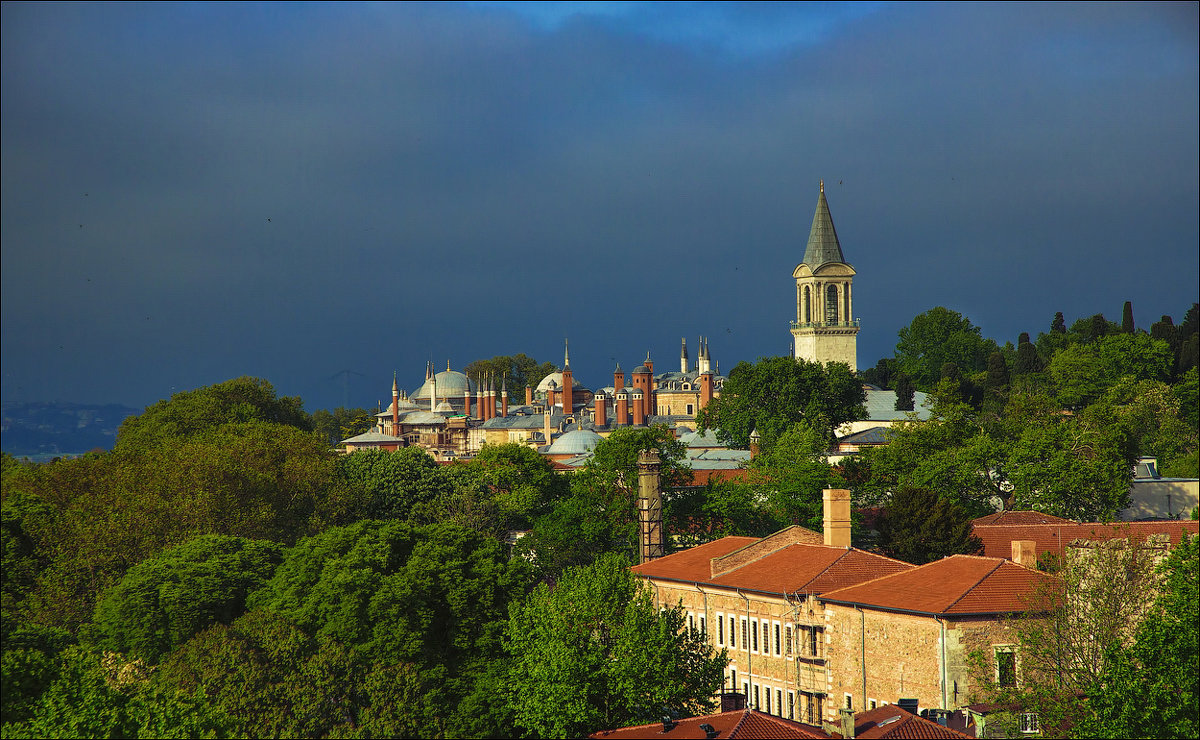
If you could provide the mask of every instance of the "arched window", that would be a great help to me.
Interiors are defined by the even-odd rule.
[[[810,288],[808,286],[804,286],[803,291],[803,320],[806,324],[812,322],[811,313]]]
[[[834,325],[838,324],[839,302],[837,287],[834,285],[829,285],[826,290],[826,296],[825,305],[826,311],[825,322],[830,325]]]

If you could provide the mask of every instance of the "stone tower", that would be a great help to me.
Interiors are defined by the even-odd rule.
[[[818,201],[803,260],[792,273],[796,283],[796,317],[791,326],[794,357],[822,363],[839,362],[848,364],[851,370],[856,370],[856,340],[859,328],[853,313],[852,284],[855,269],[845,261],[829,210],[822,181]]]

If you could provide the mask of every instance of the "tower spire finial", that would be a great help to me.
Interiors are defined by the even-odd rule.
[[[564,338],[564,369],[569,368],[569,340],[566,338]]]
[[[819,179],[819,188],[821,193],[825,192],[824,191],[823,179]]]

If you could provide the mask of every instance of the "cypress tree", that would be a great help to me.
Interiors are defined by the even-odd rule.
[[[1066,328],[1064,316],[1062,312],[1056,312],[1050,328],[1051,333],[1066,334]]]
[[[1044,364],[1036,348],[1030,341],[1027,333],[1022,333],[1019,341],[1013,374],[1018,375],[1041,372],[1044,368]]]
[[[1105,336],[1109,333],[1109,323],[1101,312],[1092,316],[1090,319],[1089,335],[1086,341],[1090,342]]]
[[[1135,329],[1132,306],[1131,301],[1125,301],[1123,308],[1121,330],[1122,333],[1130,334],[1134,333]]]
[[[895,384],[896,400],[894,406],[894,410],[905,411],[914,411],[914,405],[915,389],[907,374],[900,373],[895,376]]]
[[[985,390],[997,392],[1001,392],[1008,387],[1010,381],[1008,367],[1001,352],[994,352],[989,356],[987,373],[985,383]]]

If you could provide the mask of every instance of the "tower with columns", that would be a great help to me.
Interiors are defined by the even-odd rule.
[[[816,210],[803,260],[793,271],[796,287],[796,318],[791,324],[794,357],[820,363],[837,362],[848,364],[851,370],[856,370],[856,342],[859,326],[853,312],[852,285],[855,269],[845,261],[829,210],[822,181]]]

